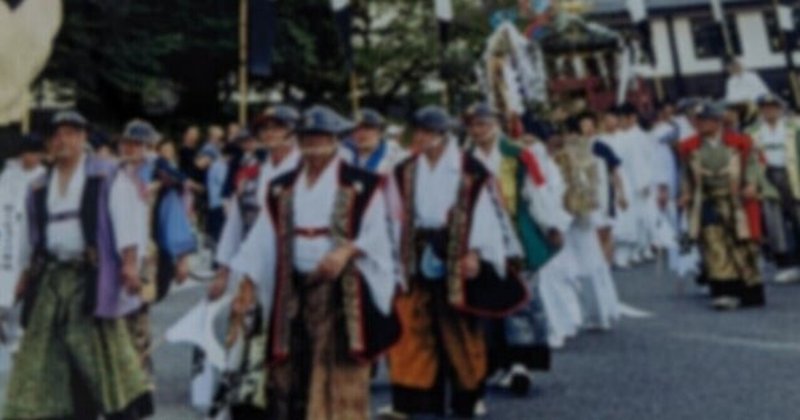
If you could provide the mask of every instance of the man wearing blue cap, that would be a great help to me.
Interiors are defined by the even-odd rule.
[[[488,367],[486,341],[479,317],[501,318],[514,312],[526,303],[527,290],[519,277],[518,265],[506,262],[523,257],[522,250],[501,203],[490,173],[478,160],[461,150],[451,132],[454,124],[445,109],[431,105],[416,112],[412,122],[414,127],[413,146],[419,153],[395,167],[390,185],[400,201],[404,217],[400,237],[400,254],[407,277],[406,292],[398,300],[397,307],[406,328],[401,340],[389,353],[392,388],[392,414],[407,415],[425,414],[446,415],[451,408],[453,415],[472,418],[478,410]],[[450,391],[449,405],[446,398],[448,387]]]
[[[369,386],[371,362],[399,338],[400,327],[392,306],[395,292],[399,282],[389,230],[389,216],[379,177],[344,163],[339,156],[339,137],[353,127],[329,107],[315,106],[304,112],[298,135],[302,157],[300,166],[274,179],[267,190],[266,211],[262,212],[231,265],[231,270],[240,272],[262,298],[262,320],[268,331],[268,359],[270,364],[268,396],[271,415],[279,419],[369,419]],[[242,312],[256,302],[236,301]]]
[[[351,156],[350,162],[355,166],[374,173],[387,174],[401,161],[408,155],[395,141],[390,141],[384,137],[385,121],[383,116],[375,110],[368,108],[362,108],[356,115],[356,127],[353,133],[351,142],[347,145],[348,151]]]
[[[486,167],[499,184],[504,206],[510,214],[515,233],[521,242],[524,253],[522,260],[523,274],[532,292],[533,299],[527,307],[499,322],[490,324],[488,343],[490,353],[490,372],[508,373],[508,377],[500,381],[501,385],[509,386],[518,395],[527,395],[533,370],[550,370],[550,350],[548,342],[548,313],[542,299],[536,274],[554,255],[563,242],[563,234],[567,231],[571,218],[554,207],[560,205],[559,201],[549,201],[546,192],[546,179],[536,156],[510,140],[502,133],[498,114],[488,104],[479,103],[469,107],[465,118],[471,144],[469,152]]]
[[[141,307],[126,316],[128,327],[146,370],[152,374],[150,321],[149,314],[150,305],[165,294],[173,277],[181,283],[187,276],[187,257],[195,249],[193,241],[177,246],[165,240],[164,230],[177,229],[179,224],[188,229],[189,224],[188,211],[178,203],[172,215],[183,218],[183,224],[173,218],[168,221],[169,225],[158,218],[171,202],[161,199],[160,187],[167,188],[168,178],[160,168],[156,157],[152,155],[152,149],[161,139],[161,135],[150,122],[135,118],[126,125],[120,138],[118,151],[121,162],[119,170],[111,186],[110,201],[116,246],[123,262],[123,269],[126,276],[138,276],[142,285],[138,294]],[[184,232],[184,236],[190,236],[191,232]]]
[[[765,304],[764,289],[758,264],[761,233],[761,219],[758,191],[760,175],[757,153],[749,137],[728,131],[723,128],[724,106],[713,103],[705,103],[698,107],[697,118],[698,135],[684,141],[679,145],[679,153],[684,163],[683,182],[680,205],[688,210],[689,228],[689,237],[698,243],[702,258],[705,275],[711,288],[712,306],[719,310],[730,310],[745,306],[761,306]]]
[[[293,108],[286,105],[278,105],[267,109],[251,123],[253,135],[248,133],[238,139],[244,153],[234,179],[234,193],[228,204],[226,221],[216,253],[216,261],[219,267],[216,279],[209,289],[210,299],[217,299],[228,289],[230,278],[239,279],[238,273],[231,273],[231,265],[254,226],[259,214],[264,211],[268,186],[276,178],[297,168],[300,162],[300,152],[297,146],[296,134],[301,115]],[[225,384],[226,391],[220,394],[217,410],[228,408],[233,419],[266,415],[266,399],[263,392],[254,392],[249,382],[254,381],[263,385],[266,378],[264,364],[263,343],[266,339],[264,323],[246,322],[253,319],[267,319],[263,311],[264,296],[255,295],[256,288],[252,282],[244,281],[236,285],[237,300],[257,302],[247,314],[233,312],[230,317],[227,335],[236,339],[228,344],[229,359],[242,361],[226,373]],[[257,153],[259,147],[266,149],[266,156],[259,160]],[[257,261],[245,262],[254,265]]]
[[[26,248],[30,263],[18,286],[17,297],[23,300],[23,321],[25,331],[9,381],[3,417],[17,419],[32,418],[139,418],[153,414],[148,379],[124,322],[124,317],[138,309],[141,283],[134,259],[125,247],[117,247],[115,221],[128,216],[127,210],[112,205],[110,191],[116,167],[86,153],[88,121],[75,111],[55,114],[51,142],[54,166],[46,176],[34,182],[29,199],[28,218],[30,237]]]
[[[766,165],[766,175],[763,207],[764,205],[767,238],[771,253],[779,270],[775,278],[776,283],[800,282],[800,124],[786,112],[783,101],[775,95],[767,94],[759,98],[758,102],[760,117],[757,123],[748,131],[761,153]]]

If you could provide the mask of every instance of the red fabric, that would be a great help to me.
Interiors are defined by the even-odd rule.
[[[542,171],[538,161],[534,155],[528,150],[523,150],[520,154],[520,160],[525,166],[527,172],[536,186],[542,186],[545,182],[545,178]]]
[[[237,186],[242,185],[243,182],[250,181],[257,179],[259,175],[259,165],[250,165],[239,169],[236,175],[235,181]]]

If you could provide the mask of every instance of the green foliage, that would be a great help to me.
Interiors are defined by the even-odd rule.
[[[234,118],[235,109],[223,109],[219,92],[232,92],[231,76],[236,72],[238,40],[238,0],[65,0],[65,21],[44,77],[70,83],[78,89],[80,107],[95,117],[115,124],[143,112],[143,94],[164,85],[175,86],[181,99],[176,109],[161,119],[176,124],[201,119],[208,121]],[[432,0],[354,0],[354,28],[355,66],[363,103],[386,109],[392,107],[404,110],[431,99],[426,82],[440,77],[440,70],[444,69],[452,97],[459,99],[474,89],[474,66],[489,30],[484,5],[474,0],[454,0],[456,20],[451,31],[451,43],[447,51],[441,51]],[[305,92],[304,102],[325,101],[349,110],[349,76],[346,72],[329,0],[278,1],[279,23],[272,77],[254,84],[263,89],[278,87],[288,93],[294,88]]]

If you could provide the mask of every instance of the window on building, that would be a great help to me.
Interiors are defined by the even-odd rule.
[[[774,10],[768,10],[763,13],[766,26],[770,47],[773,52],[782,52],[783,50],[782,33],[778,25],[776,14]],[[794,9],[792,10],[795,28],[800,27],[800,9]],[[800,38],[794,37],[788,41],[793,44],[795,49],[796,48],[800,47]]]
[[[726,53],[725,39],[720,26],[709,16],[699,16],[691,19],[690,22],[696,57],[700,59],[720,57],[724,57]],[[734,54],[741,55],[742,51],[740,38],[738,28],[734,14],[729,14],[725,17],[732,47]]]

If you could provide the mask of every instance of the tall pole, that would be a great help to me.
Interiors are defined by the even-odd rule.
[[[240,22],[239,29],[239,74],[238,78],[239,86],[239,103],[238,118],[240,126],[246,126],[248,117],[248,100],[249,84],[248,63],[248,37],[249,19],[248,12],[249,0],[240,0],[239,7]]]
[[[721,0],[711,0],[712,15],[717,22],[720,26],[725,46],[727,56],[733,56],[734,52],[731,37],[727,23],[724,10]]]
[[[31,122],[32,118],[31,111],[31,98],[30,91],[26,90],[23,96],[23,112],[21,123],[21,132],[26,135],[31,133]]]
[[[787,70],[790,89],[791,89],[793,104],[796,109],[800,104],[800,83],[796,76],[795,66],[793,54],[793,46],[789,44],[791,38],[787,34],[787,28],[784,28],[781,21],[781,5],[779,0],[773,0],[773,4],[775,9],[776,23],[780,32],[780,41],[783,47],[787,63]]]
[[[358,87],[358,77],[356,72],[354,68],[350,70],[350,82],[351,102],[352,112],[354,115],[357,114],[360,108],[360,93]]]

